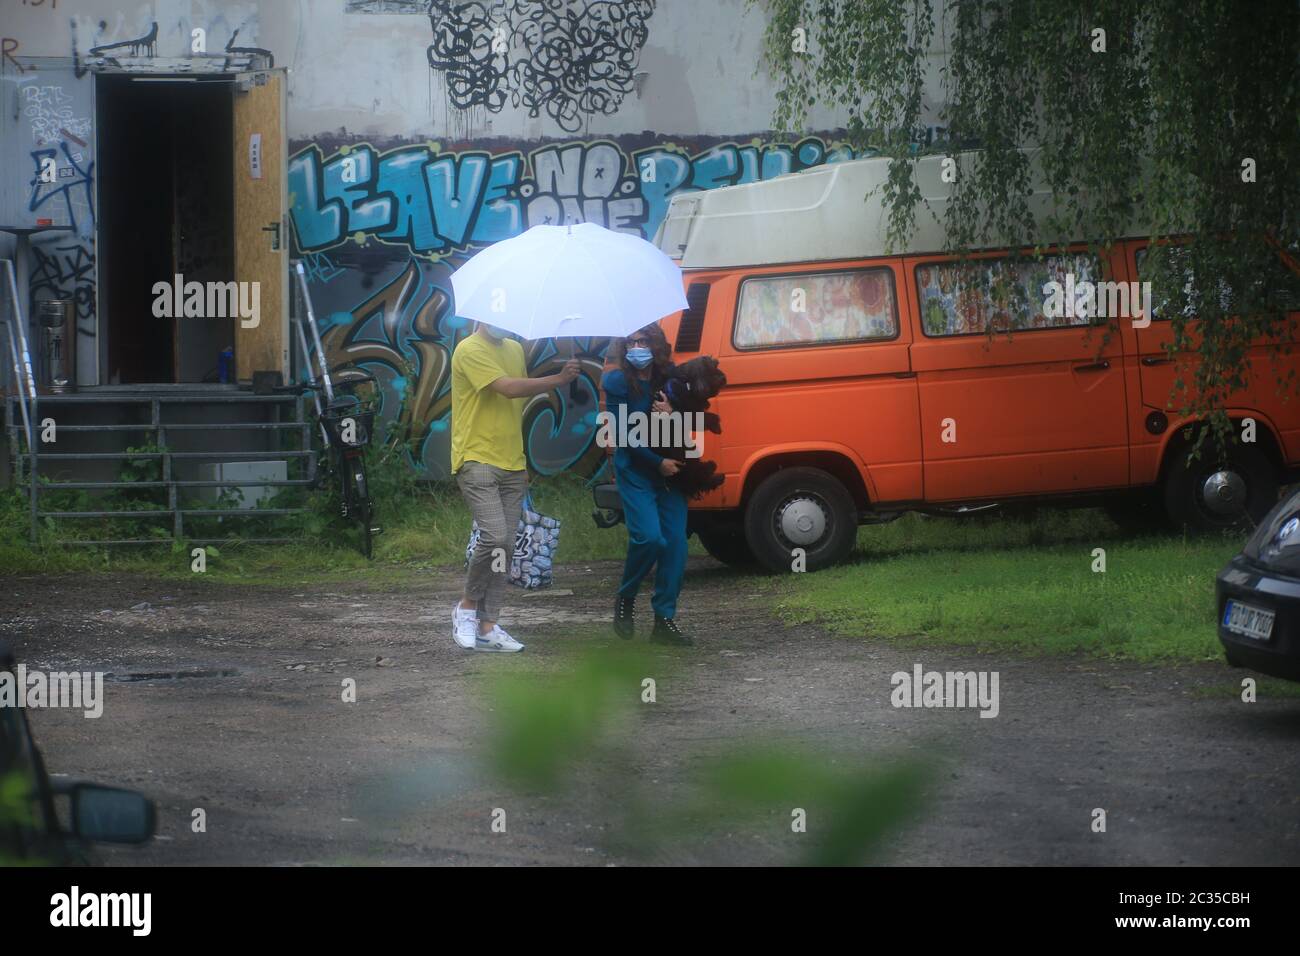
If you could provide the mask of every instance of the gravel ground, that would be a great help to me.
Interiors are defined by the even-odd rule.
[[[107,864],[486,864],[767,863],[788,861],[798,849],[786,816],[700,841],[674,841],[647,856],[632,856],[614,836],[621,816],[618,793],[580,769],[560,793],[517,793],[498,782],[482,763],[491,722],[483,680],[498,672],[533,674],[544,682],[585,646],[615,645],[590,627],[608,618],[617,565],[561,567],[554,590],[527,595],[516,592],[503,624],[529,645],[520,655],[460,651],[449,638],[449,610],[461,580],[455,568],[431,572],[417,580],[373,586],[361,578],[319,586],[265,587],[114,576],[0,578],[0,634],[31,669],[108,671],[104,717],[92,721],[69,709],[31,710],[30,717],[51,772],[139,788],[159,803],[158,837],[145,848],[104,848],[97,856]],[[694,650],[654,649],[665,668],[656,698],[611,732],[630,757],[621,770],[651,794],[681,795],[699,758],[756,737],[779,737],[808,750],[870,759],[923,754],[935,769],[913,823],[895,832],[874,860],[890,864],[1300,864],[1300,698],[1243,702],[1229,691],[1245,674],[1217,664],[1151,666],[1088,659],[983,655],[928,643],[831,636],[813,627],[786,628],[774,617],[765,579],[735,575],[708,559],[692,559],[680,620],[698,637]],[[976,710],[896,708],[890,704],[891,675],[919,663],[927,670],[997,670],[1000,680],[1000,715],[982,720]],[[357,703],[341,702],[340,681],[357,680]],[[1093,808],[1106,809],[1106,833],[1092,832]],[[492,832],[492,810],[506,810],[506,833]],[[192,832],[194,808],[206,813],[206,832]]]

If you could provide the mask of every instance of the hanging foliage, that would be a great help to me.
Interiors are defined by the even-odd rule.
[[[891,161],[884,190],[890,245],[905,243],[918,215],[928,215],[912,173],[918,153],[962,154],[945,220],[951,251],[962,253],[984,244],[1033,249],[1035,234],[1029,201],[1034,178],[1041,175],[1058,201],[1051,227],[1105,247],[1126,236],[1143,235],[1156,239],[1141,264],[1140,279],[1151,281],[1156,320],[1171,325],[1171,351],[1197,353],[1171,399],[1177,409],[1208,421],[1221,442],[1233,440],[1226,399],[1261,371],[1258,351],[1253,374],[1250,344],[1273,337],[1273,357],[1288,354],[1294,332],[1286,313],[1300,308],[1295,272],[1300,246],[1300,19],[1294,0],[1169,0],[1065,2],[1058,0],[749,0],[768,14],[762,62],[779,80],[774,126],[783,133],[801,131],[814,110],[843,123],[855,148],[874,147]],[[1268,359],[1279,389],[1295,393],[1294,369]],[[919,131],[936,120],[945,134],[928,142]]]

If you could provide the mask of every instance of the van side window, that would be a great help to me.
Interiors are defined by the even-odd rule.
[[[1182,260],[1186,258],[1181,249],[1172,246],[1169,251],[1172,263],[1176,272],[1181,271],[1186,279],[1183,291],[1189,296],[1195,293],[1190,268],[1184,265]],[[1165,306],[1169,303],[1166,297],[1153,302],[1151,318],[1156,321],[1168,321],[1170,317]],[[1149,249],[1144,247],[1135,252],[1135,263],[1140,281],[1144,281],[1144,266],[1148,257]],[[1220,291],[1223,298],[1222,306],[1226,307],[1228,297],[1227,289]],[[1194,313],[1191,307],[1184,309],[1184,314],[1190,316]]]
[[[751,277],[742,280],[732,342],[737,349],[756,349],[780,346],[823,345],[896,338],[899,331],[892,270],[879,268],[826,273]]]
[[[1262,280],[1270,285],[1271,299],[1287,312],[1300,310],[1300,277],[1279,257],[1273,261],[1275,266]],[[1183,290],[1189,301],[1184,310],[1184,315],[1190,318],[1195,315],[1195,308],[1190,304],[1199,293],[1195,287],[1193,271],[1185,262],[1186,256],[1184,250],[1178,247],[1171,247],[1169,251],[1174,272],[1181,272],[1185,279]],[[1167,313],[1168,298],[1157,297],[1152,307],[1152,318],[1157,321],[1167,320],[1171,317]],[[1233,290],[1225,283],[1219,283],[1220,307],[1225,311],[1232,311]],[[1135,258],[1139,279],[1145,281],[1145,267],[1149,249],[1145,247],[1136,251]]]
[[[990,332],[1064,328],[1105,322],[1107,313],[1121,305],[1109,296],[1108,283],[1100,282],[1101,267],[1096,257],[1080,254],[1067,254],[1013,262],[1003,259],[932,263],[916,266],[915,273],[923,330],[930,337],[984,334]],[[1091,288],[1094,308],[1089,309],[1079,294]],[[1122,291],[1126,302],[1128,289]]]

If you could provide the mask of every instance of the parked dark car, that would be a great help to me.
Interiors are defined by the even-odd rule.
[[[1285,496],[1261,521],[1243,549],[1217,575],[1218,633],[1230,665],[1247,667],[1274,676],[1300,681],[1300,489]]]
[[[153,836],[156,817],[155,803],[137,792],[85,782],[50,778],[31,734],[25,709],[14,706],[0,706],[0,866],[40,864],[66,865],[89,862],[85,853],[92,842],[144,843]],[[0,643],[0,674],[15,682],[17,673],[14,658],[8,647]],[[60,822],[58,810],[63,799],[69,801],[65,812],[66,826]]]

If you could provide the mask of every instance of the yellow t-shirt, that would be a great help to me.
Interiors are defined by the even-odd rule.
[[[465,461],[477,461],[511,471],[523,470],[526,466],[522,435],[522,416],[525,399],[509,399],[488,386],[501,377],[518,378],[528,377],[523,347],[512,338],[494,344],[485,334],[475,332],[461,341],[454,350],[451,366],[452,386],[451,469],[454,475]]]

